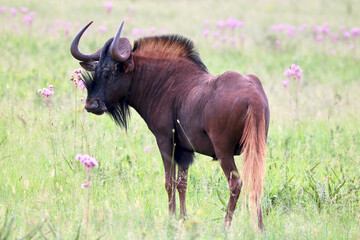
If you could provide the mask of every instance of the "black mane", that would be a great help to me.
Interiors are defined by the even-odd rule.
[[[112,118],[115,122],[117,124],[121,127],[124,127],[126,130],[127,128],[127,121],[130,117],[130,109],[128,103],[127,104],[126,100],[121,100],[115,105],[111,107],[109,107],[107,112]]]
[[[82,80],[88,92],[89,92],[90,89],[91,91],[92,85],[93,87],[95,73],[93,72],[86,71],[82,71]]]

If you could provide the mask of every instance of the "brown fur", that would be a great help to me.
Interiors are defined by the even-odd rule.
[[[166,58],[173,59],[171,58],[187,57],[189,53],[186,47],[186,44],[175,41],[171,41],[170,39],[148,38],[144,38],[137,41],[138,47],[135,52],[140,55],[146,56]]]
[[[155,59],[172,59],[187,58],[195,63],[202,68],[206,70],[206,67],[201,60],[198,53],[195,49],[192,41],[186,38],[182,37],[178,35],[165,35],[163,36],[147,37],[138,39],[134,43],[133,53],[138,56],[147,57]]]

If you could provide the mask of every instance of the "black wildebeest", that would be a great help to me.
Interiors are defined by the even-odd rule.
[[[175,191],[179,192],[181,216],[186,216],[185,198],[189,165],[193,162],[194,151],[218,159],[228,181],[230,194],[225,220],[225,226],[229,227],[242,186],[244,185],[245,195],[249,197],[252,216],[257,212],[259,229],[264,229],[260,204],[265,172],[266,142],[269,123],[269,110],[267,98],[258,77],[251,75],[242,75],[236,72],[229,71],[217,76],[210,74],[194,48],[192,41],[177,35],[170,35],[142,38],[134,42],[133,49],[127,38],[120,37],[123,23],[114,38],[109,39],[101,49],[90,55],[82,54],[78,48],[80,38],[92,22],[90,22],[77,34],[71,45],[71,53],[89,73],[84,79],[88,94],[85,106],[87,111],[98,115],[108,112],[117,124],[126,128],[130,105],[134,108],[146,122],[149,129],[155,136],[162,158],[165,170],[165,187],[168,194],[170,214],[175,214]],[[242,179],[234,162],[234,156],[243,153]],[[176,166],[178,166],[178,174],[176,179]]]

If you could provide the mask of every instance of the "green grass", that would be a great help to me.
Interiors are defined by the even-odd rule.
[[[85,235],[87,211],[90,216],[88,239],[322,239],[360,239],[360,169],[360,107],[360,70],[359,65],[360,43],[359,38],[350,42],[341,41],[334,44],[329,41],[318,43],[314,41],[311,32],[312,26],[327,23],[334,32],[341,26],[358,27],[360,5],[357,0],[315,1],[222,1],[152,1],[114,2],[114,10],[108,16],[100,1],[65,1],[61,3],[39,0],[22,1],[17,0],[9,2],[0,1],[0,6],[25,7],[37,14],[32,27],[24,26],[20,12],[15,18],[0,14],[1,51],[0,72],[0,212],[0,239],[83,239]],[[124,34],[132,40],[131,28],[149,29],[152,25],[164,29],[168,33],[180,33],[194,40],[204,62],[212,74],[220,74],[227,70],[235,70],[244,74],[251,73],[257,75],[262,81],[270,103],[271,119],[268,141],[267,169],[262,204],[266,234],[262,235],[252,229],[247,208],[242,211],[240,202],[236,211],[230,233],[224,230],[223,219],[229,194],[226,179],[218,163],[198,154],[190,170],[187,198],[188,220],[169,218],[162,162],[154,138],[141,118],[133,111],[128,131],[118,128],[108,116],[95,116],[77,111],[76,151],[74,148],[74,86],[68,79],[79,65],[71,56],[69,50],[72,36],[87,22],[94,20],[94,25],[81,43],[81,51],[95,51],[116,31],[119,24],[128,13],[130,6],[134,6],[135,12],[130,22],[125,25]],[[216,21],[225,21],[229,17],[241,19],[245,25],[237,34],[246,34],[246,40],[232,48],[228,45],[213,49],[214,41],[202,37],[204,19],[210,19],[213,32]],[[87,210],[87,191],[80,187],[86,177],[86,171],[75,160],[75,154],[81,152],[94,156],[101,165],[92,171],[92,187],[90,191],[90,208]],[[283,72],[293,62],[304,70],[296,106],[293,88],[284,89],[281,84],[284,79]],[[270,31],[268,26],[281,23],[299,25],[306,22],[310,29],[292,39]],[[50,85],[55,85],[55,93],[51,100],[52,129],[51,133],[46,105],[36,90]],[[65,38],[63,26],[53,35],[48,31],[57,19],[71,22],[70,38]],[[96,29],[101,25],[107,26],[108,32],[101,36]],[[277,38],[282,42],[277,52],[272,45]],[[52,138],[54,142],[54,162],[51,142]],[[330,49],[337,51],[335,56],[329,54]],[[348,50],[349,44],[354,44],[354,50]],[[144,152],[145,146],[150,146],[150,152]],[[236,163],[241,166],[240,156]],[[18,30],[12,27],[18,23]]]

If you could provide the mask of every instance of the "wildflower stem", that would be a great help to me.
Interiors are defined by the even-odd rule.
[[[88,188],[87,199],[86,216],[86,223],[85,236],[85,240],[87,239],[87,236],[89,224],[89,219],[90,203],[90,188],[89,186]],[[90,174],[90,169],[87,169],[87,176],[88,174],[87,184],[90,186],[91,177]]]
[[[81,121],[81,147],[83,151],[84,152],[85,152],[84,143],[84,121],[85,115],[84,111],[82,111],[83,117],[83,121]]]
[[[51,111],[49,99],[46,99],[47,106],[48,110],[49,119],[49,123],[51,138],[50,136],[52,148],[53,162],[53,164],[55,172],[55,179],[57,174],[56,170],[55,155],[54,143],[53,136],[53,132],[51,116]]]
[[[91,181],[91,177],[90,172],[93,167],[98,167],[99,165],[95,158],[85,154],[84,155],[80,154],[77,154],[75,158],[76,159],[80,161],[85,167],[87,174],[87,179],[86,179],[84,184],[83,184],[80,186],[84,189],[88,188],[87,201],[87,205],[85,210],[86,218],[85,239],[87,239],[88,230],[89,226],[90,216],[90,193]]]
[[[77,86],[76,86],[74,102],[74,154],[76,154],[76,137],[77,121]]]
[[[295,104],[296,118],[297,122],[299,120],[298,107],[298,103],[299,87],[299,80],[295,79],[295,89],[296,87],[295,92]]]

